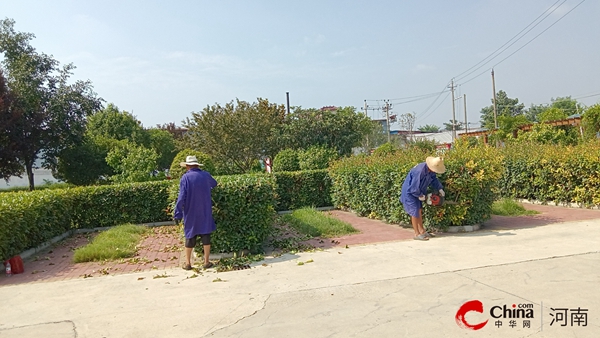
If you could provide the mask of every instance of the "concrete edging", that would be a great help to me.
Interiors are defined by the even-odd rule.
[[[449,226],[447,230],[445,231],[448,233],[456,233],[471,232],[475,231],[480,230],[481,226],[480,224],[473,224],[475,225],[459,226]]]
[[[590,206],[592,207],[587,207],[584,205],[580,203],[571,203],[551,201],[544,202],[537,200],[520,199],[516,199],[518,202],[523,203],[535,205],[546,205],[550,206],[552,205],[561,207],[565,207],[579,209],[600,210],[600,205]]]
[[[56,236],[49,240],[34,248],[29,249],[23,252],[19,256],[23,259],[28,258],[37,253],[62,240],[75,234],[96,232],[108,230],[113,227],[98,227],[96,228],[87,228],[73,229],[66,232],[60,235]],[[152,222],[137,224],[135,225],[141,226],[154,227],[158,226],[175,225],[174,221],[165,221],[163,222]]]

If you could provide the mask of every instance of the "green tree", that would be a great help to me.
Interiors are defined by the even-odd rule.
[[[20,141],[17,151],[19,162],[23,165],[28,176],[30,190],[34,189],[33,165],[40,156],[44,159],[44,167],[53,168],[57,165],[56,157],[62,150],[73,144],[81,142],[85,128],[86,117],[101,108],[101,100],[94,92],[90,81],[77,81],[69,83],[74,67],[71,63],[61,67],[58,61],[43,53],[38,53],[29,43],[35,36],[30,33],[21,33],[14,30],[14,19],[0,20],[0,52],[4,57],[2,63],[7,79],[8,87],[14,96],[13,106],[21,112],[15,131]]]
[[[444,127],[444,130],[448,131],[452,131],[453,129],[453,123],[455,127],[455,130],[460,130],[464,129],[463,123],[456,120],[449,120],[449,123],[443,123]]]
[[[288,115],[285,122],[280,131],[280,137],[283,148],[300,149],[307,149],[312,146],[321,146],[336,149],[339,154],[343,156],[351,154],[353,147],[359,146],[364,139],[364,137],[368,135],[376,128],[372,121],[365,114],[356,112],[355,107],[349,107],[339,108],[335,110],[303,109],[300,107],[296,107],[292,114]]]
[[[6,81],[1,70],[0,71],[0,158],[0,178],[7,180],[12,176],[22,174],[22,166],[18,158],[18,149],[20,141],[15,131],[19,129],[18,124],[22,112],[17,110],[13,103],[14,101],[10,92],[6,85]]]
[[[541,122],[553,121],[566,119],[568,116],[566,112],[562,109],[554,107],[550,107],[538,115],[538,121]]]
[[[524,111],[524,104],[520,103],[518,99],[513,99],[509,98],[505,91],[500,90],[496,96],[496,100],[497,116],[507,116],[512,117],[516,116],[523,115]],[[482,108],[480,112],[481,116],[481,124],[486,128],[491,129],[495,129],[493,98],[492,101],[492,105],[487,107]]]
[[[214,176],[217,174],[216,169],[210,156],[200,151],[189,149],[185,149],[177,153],[172,162],[169,172],[172,179],[180,179],[182,175],[186,172],[186,168],[181,167],[180,163],[185,161],[187,156],[196,156],[199,163],[204,165],[200,167]]]
[[[284,149],[279,152],[275,157],[273,161],[273,171],[277,172],[284,171],[296,171],[300,170],[300,167],[298,157],[298,151],[290,149]]]
[[[598,138],[598,133],[600,130],[600,104],[595,104],[595,105],[588,107],[585,111],[582,116],[582,125],[584,132],[584,138],[587,140],[594,140]]]
[[[151,137],[143,127],[141,122],[134,116],[126,111],[121,111],[116,105],[109,103],[107,107],[89,117],[87,123],[87,129],[88,135],[92,138],[100,137],[121,140],[127,140],[138,145],[149,147],[151,142]]]
[[[56,178],[75,185],[91,185],[106,182],[108,178],[114,174],[114,170],[106,163],[106,156],[109,152],[108,147],[102,145],[102,142],[97,142],[97,139],[92,139],[85,136],[83,142],[65,149],[59,154],[57,166],[52,175]]]
[[[106,156],[106,162],[114,169],[115,173],[110,179],[116,183],[125,183],[149,181],[153,179],[152,174],[157,167],[158,154],[154,150],[138,145],[132,143],[126,140],[122,140],[120,145],[112,149]]]
[[[577,102],[577,100],[573,99],[569,96],[565,97],[559,97],[551,99],[552,103],[551,108],[556,108],[561,110],[565,112],[566,116],[570,116],[571,115],[580,113],[583,109],[580,103]]]
[[[330,163],[337,159],[339,156],[335,149],[319,146],[313,146],[303,151],[298,151],[298,161],[300,170],[307,170],[326,169]]]
[[[418,127],[418,130],[425,133],[439,133],[441,128],[435,125],[432,125],[428,124],[423,126]]]
[[[254,166],[257,160],[266,156],[273,156],[280,147],[274,131],[279,128],[284,118],[285,106],[270,103],[265,99],[258,98],[258,102],[250,103],[239,100],[233,101],[224,105],[216,104],[205,108],[200,112],[192,113],[192,118],[187,120],[185,125],[189,130],[187,134],[190,146],[208,154],[220,167],[225,168],[229,167],[238,172],[249,172]]]
[[[170,166],[177,152],[174,138],[172,134],[167,131],[159,129],[148,129],[147,132],[149,134],[150,144],[151,149],[154,149],[159,156],[157,163],[159,169],[168,169]]]

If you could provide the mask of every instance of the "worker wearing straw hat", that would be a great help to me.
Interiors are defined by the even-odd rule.
[[[424,230],[423,223],[422,213],[423,203],[426,198],[427,191],[430,186],[435,190],[437,190],[442,197],[446,195],[441,184],[436,175],[444,173],[446,169],[442,158],[438,157],[427,157],[425,162],[418,164],[410,170],[402,186],[401,196],[400,201],[403,205],[405,211],[410,215],[412,224],[415,234],[414,240],[428,240],[433,236]]]

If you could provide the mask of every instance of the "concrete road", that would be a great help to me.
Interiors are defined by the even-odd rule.
[[[0,337],[600,337],[600,220],[553,224],[542,227],[505,231],[480,231],[475,233],[436,238],[427,242],[405,241],[333,249],[269,259],[248,270],[224,273],[206,272],[194,278],[192,273],[178,269],[54,282],[13,285],[0,288]],[[456,320],[457,311],[468,301],[479,301],[483,311],[465,311],[463,326],[487,323],[479,331],[461,327]]]

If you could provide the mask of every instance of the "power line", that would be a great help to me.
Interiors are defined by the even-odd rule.
[[[518,33],[497,49],[481,61],[465,71],[455,76],[455,80],[459,81],[464,78],[473,73],[482,67],[483,65],[479,66],[481,63],[485,64],[494,59],[521,39],[528,33],[546,19],[550,15],[566,2],[566,0],[563,0],[557,7],[556,4],[562,0],[557,1],[547,9],[528,25],[524,28]],[[532,27],[523,34],[520,34],[536,22],[541,16],[545,16]],[[521,36],[509,45],[505,46],[512,41],[520,35]],[[552,9],[548,14],[547,12]],[[496,54],[499,50],[500,52]],[[469,72],[472,68],[473,70]]]
[[[501,63],[516,53],[529,44],[545,32],[552,27],[567,15],[570,13],[583,3],[586,0],[583,0],[566,13],[545,29],[530,40],[522,46],[497,63],[493,66],[487,69],[483,72],[461,83],[461,84],[465,84],[484,74],[494,68]]]

